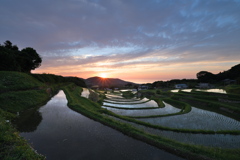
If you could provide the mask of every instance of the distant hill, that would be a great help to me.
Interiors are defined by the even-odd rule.
[[[236,83],[239,83],[240,79],[240,64],[239,64],[237,65],[236,65],[230,68],[229,70],[221,72],[217,74],[214,74],[210,72],[206,71],[201,71],[197,73],[197,77],[200,82],[207,82],[214,83],[229,79],[239,81]]]
[[[121,87],[126,86],[124,85],[131,83],[129,84],[135,85],[136,83],[126,81],[116,78],[108,78],[94,77],[90,77],[92,78],[85,79],[85,82],[88,87],[96,86],[103,87]]]

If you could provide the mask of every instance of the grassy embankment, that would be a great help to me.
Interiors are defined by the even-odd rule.
[[[121,91],[122,95],[122,97],[127,98],[125,99],[130,99],[134,97],[135,95],[131,92],[133,91]]]
[[[228,92],[226,93],[236,94],[240,95],[240,85],[229,85],[225,87],[225,90]]]
[[[41,159],[45,159],[44,156],[37,154],[25,140],[19,136],[17,131],[10,122],[14,120],[17,116],[17,112],[20,112],[27,109],[43,104],[49,100],[49,96],[46,91],[38,88],[45,88],[46,86],[32,77],[26,74],[15,72],[0,72],[0,105],[0,159]]]
[[[122,132],[127,135],[146,142],[159,148],[163,149],[180,156],[184,157],[188,157],[188,159],[195,159],[193,160],[200,159],[229,159],[235,160],[233,159],[239,158],[239,154],[235,154],[239,152],[239,150],[226,149],[206,147],[193,145],[184,144],[158,136],[149,134],[135,128],[129,124],[124,123],[115,120],[105,115],[106,114],[113,116],[120,117],[124,119],[130,119],[123,116],[116,115],[108,110],[101,108],[101,105],[100,105],[80,96],[80,88],[73,85],[68,85],[70,86],[64,87],[64,91],[68,100],[68,106],[72,109],[82,114],[100,122]]]
[[[5,160],[40,160],[45,159],[44,156],[40,155],[34,151],[28,143],[21,137],[19,135],[16,129],[8,122],[6,122],[6,119],[8,119],[12,117],[12,115],[9,117],[10,114],[1,110],[0,109],[1,114],[0,112],[0,159]]]
[[[0,159],[7,160],[15,159],[17,160],[21,159],[32,160],[45,159],[45,157],[36,153],[28,143],[24,139],[20,137],[17,131],[11,122],[13,122],[18,116],[18,112],[21,112],[31,108],[44,105],[54,95],[58,92],[60,87],[65,84],[70,82],[74,82],[76,84],[82,84],[81,80],[74,78],[67,78],[60,76],[53,75],[47,74],[39,75],[41,74],[30,74],[15,72],[1,71],[0,74]]]

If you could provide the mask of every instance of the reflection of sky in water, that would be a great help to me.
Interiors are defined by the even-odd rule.
[[[132,104],[137,103],[141,103],[149,101],[150,100],[146,98],[142,98],[144,99],[129,101],[121,101],[114,99],[109,99],[111,100],[107,99],[104,99],[104,101],[111,103],[118,103],[122,104],[127,103],[134,103]]]
[[[148,133],[171,139],[184,143],[199,145],[210,146],[214,147],[229,148],[240,148],[240,135],[219,134],[198,134],[184,133],[169,131],[155,129],[144,126],[134,123],[118,119],[119,118],[114,118],[116,119],[132,125],[135,127],[140,129]]]
[[[207,111],[192,107],[192,111],[186,114],[181,115],[177,115],[165,117],[149,118],[137,118],[138,120],[148,122],[152,124],[159,125],[172,128],[177,128],[211,130],[240,130],[240,124],[238,121],[214,112]],[[181,142],[185,143],[201,145],[217,147],[226,148],[240,148],[240,135],[208,134],[201,134],[181,133],[169,131],[160,130],[147,127],[137,124],[115,118],[115,119],[129,123],[138,128],[148,133],[158,135],[163,137],[168,138]],[[119,109],[108,107],[103,107],[117,114],[128,116],[144,116],[157,115],[161,115],[179,112],[180,109],[175,108],[165,103],[166,106],[163,108],[136,110]],[[191,89],[183,89],[183,91],[191,92]],[[124,98],[120,100],[124,103],[128,103],[129,102],[124,102]]]
[[[221,89],[194,89],[197,91],[211,92],[218,93],[222,93],[226,94],[227,92],[225,90]],[[182,89],[180,90],[186,92],[190,92],[193,90],[191,89]],[[170,91],[175,93],[179,91],[180,89],[173,89],[175,90],[172,90]]]
[[[227,92],[225,90],[221,89],[205,89],[207,90],[203,89],[195,89],[198,91],[212,92],[217,93],[222,93],[226,94]]]
[[[191,89],[182,89],[180,90],[186,92],[191,92],[193,90]],[[174,93],[179,91],[180,89],[173,89],[175,90],[171,90],[171,92],[175,92]]]
[[[145,103],[137,104],[116,104],[105,102],[104,101],[103,105],[116,107],[125,108],[138,108],[153,107],[158,107],[158,104],[153,100],[151,100]]]
[[[164,115],[174,113],[176,113],[180,111],[180,109],[174,107],[166,103],[165,104],[164,102],[165,106],[164,108],[148,109],[135,110],[131,110],[119,109],[113,108],[102,106],[102,107],[107,109],[117,114],[127,116],[143,116],[160,115]]]
[[[34,132],[22,133],[20,135],[27,139],[36,150],[40,153],[47,156],[47,159],[55,159],[59,160],[74,159],[86,159],[90,160],[101,159],[111,159],[120,160],[124,159],[128,160],[137,159],[143,160],[151,158],[154,159],[161,157],[161,159],[182,159],[139,141],[126,136],[119,132],[98,122],[92,120],[78,113],[73,111],[67,107],[67,101],[63,92],[61,91],[57,95],[50,100],[45,106],[41,107],[39,111],[42,115],[43,120]]]
[[[221,130],[240,130],[240,122],[237,121],[233,119],[214,112],[212,112],[192,107],[192,111],[186,114],[178,115],[167,117],[154,118],[150,118],[138,119],[147,122],[148,122],[152,124],[164,126],[172,128],[191,129],[212,130],[216,130],[214,131]]]
[[[90,93],[88,89],[87,88],[83,88],[83,90],[81,94],[82,97],[88,98]]]

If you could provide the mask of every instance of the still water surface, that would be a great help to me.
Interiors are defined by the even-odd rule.
[[[44,106],[39,109],[40,114],[42,118],[35,130],[29,130],[25,128],[29,125],[25,118],[25,124],[23,123],[18,127],[20,131],[22,126],[26,132],[21,131],[21,135],[29,141],[29,142],[37,152],[46,156],[48,160],[69,160],[67,159],[76,160],[84,159],[93,160],[100,159],[109,160],[134,160],[132,159],[141,160],[155,160],[159,159],[164,160],[181,160],[181,158],[137,140],[127,136],[109,127],[105,126],[98,122],[92,120],[72,110],[67,107],[67,101],[64,93],[61,91]]]

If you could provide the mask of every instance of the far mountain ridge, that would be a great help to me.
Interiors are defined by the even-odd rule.
[[[86,85],[89,87],[97,86],[100,87],[122,87],[129,83],[135,85],[133,84],[137,84],[132,82],[122,80],[118,78],[104,78],[96,76],[97,77],[92,77],[85,79]]]

